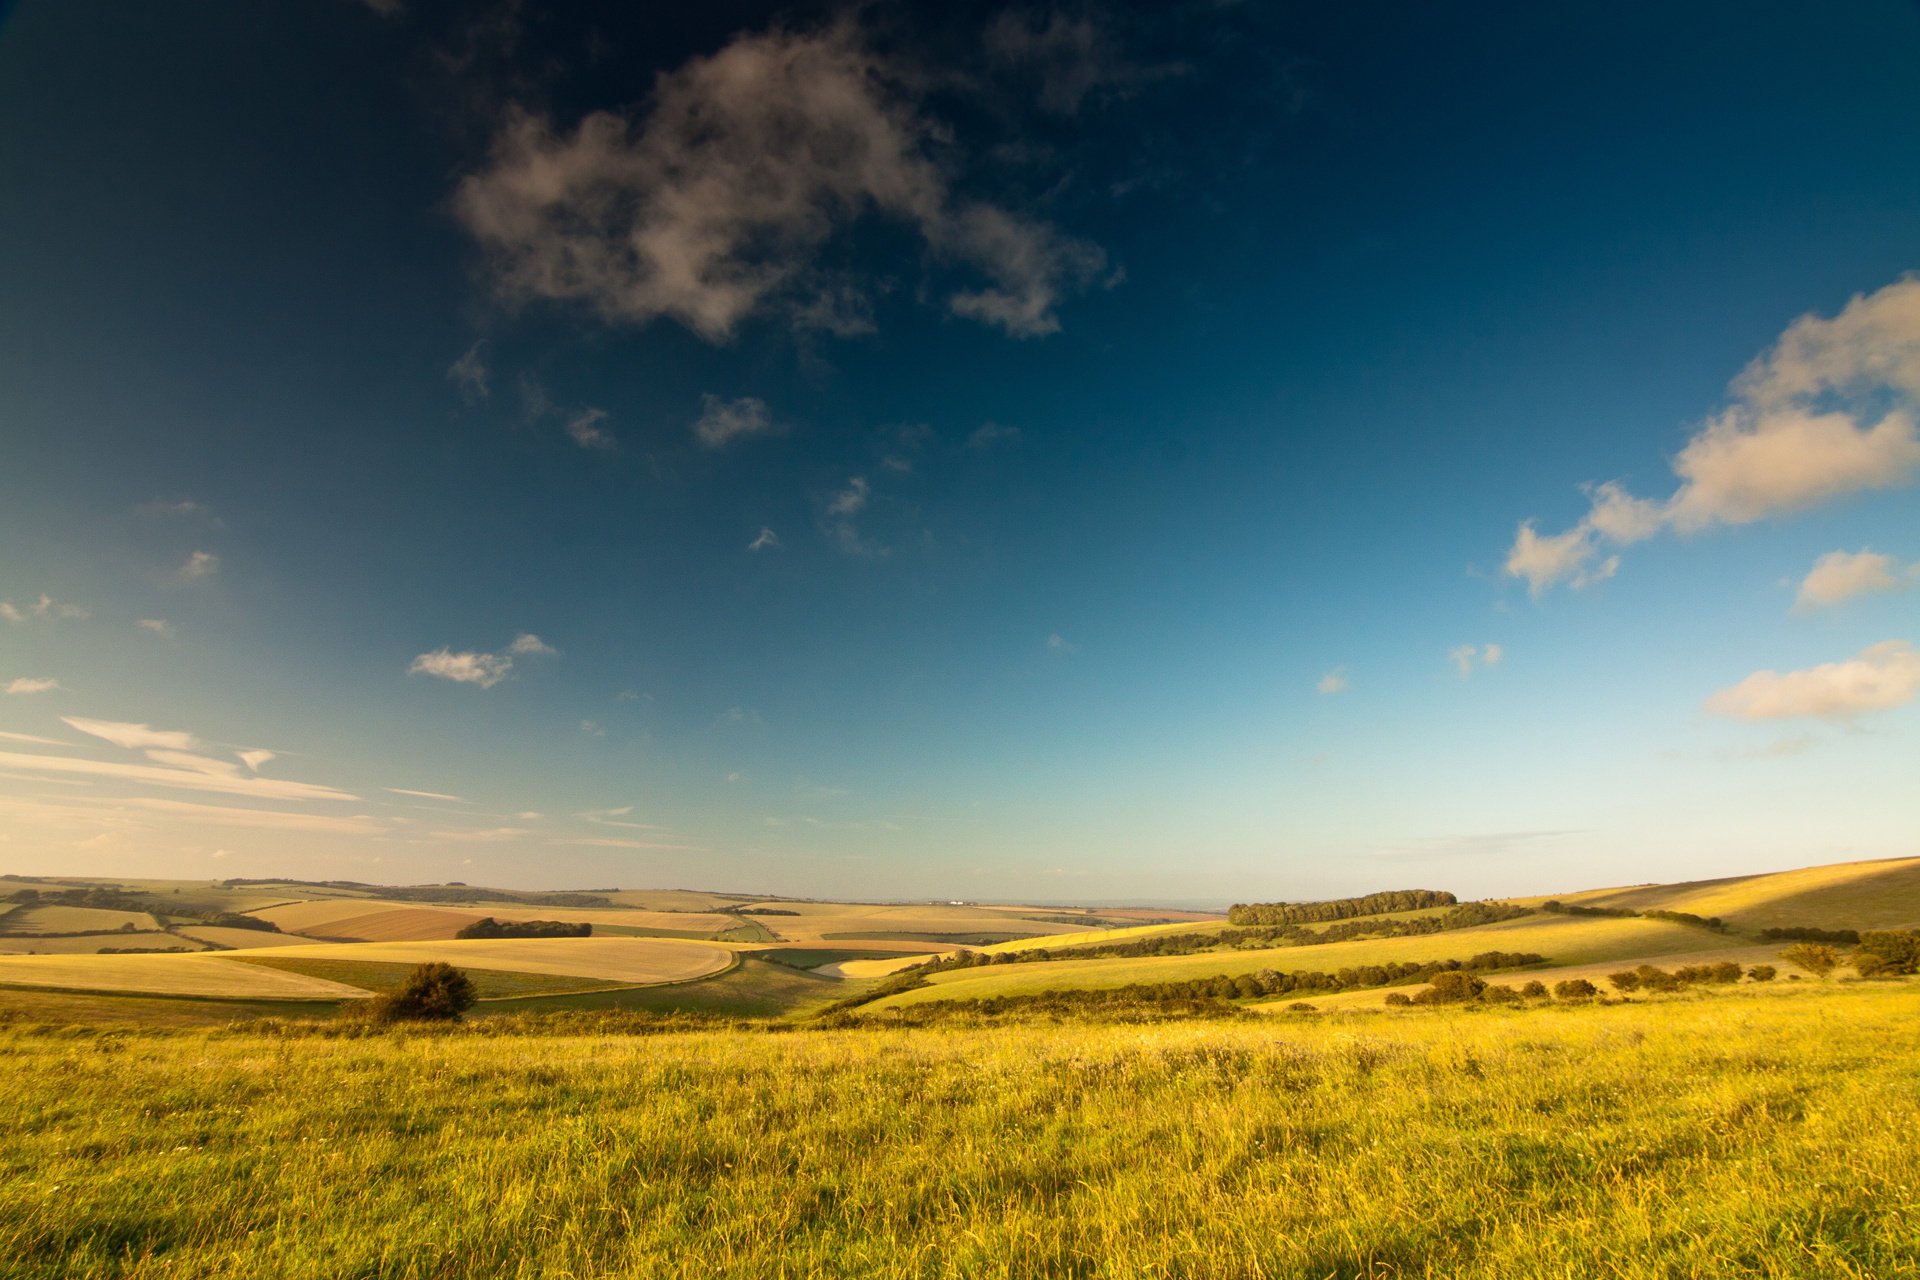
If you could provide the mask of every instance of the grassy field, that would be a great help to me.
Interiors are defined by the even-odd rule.
[[[379,994],[399,989],[415,966],[404,962],[387,962],[356,959],[324,959],[268,953],[248,953],[244,962],[323,979]],[[475,967],[467,973],[481,1001],[578,992],[618,987],[620,983],[576,976],[495,970]]]
[[[493,970],[599,979],[630,984],[686,981],[719,973],[734,963],[735,953],[723,946],[693,941],[647,938],[587,938],[482,939],[424,942],[321,944],[265,949],[257,953],[225,953],[226,958],[242,961],[256,959],[279,965],[294,959],[357,962],[382,962],[413,965],[440,960],[469,970]]]
[[[157,930],[158,922],[147,913],[57,905],[53,906],[21,906],[0,919],[0,930],[10,934],[103,933],[119,930],[126,926],[143,931]]]
[[[1603,1006],[1115,1026],[1070,1024],[758,1034],[725,1030],[630,1037],[465,1033],[329,1039],[227,1031],[85,1034],[1,1030],[0,1251],[9,1278],[98,1277],[1115,1277],[1446,1277],[1452,1280],[1757,1276],[1888,1279],[1920,1272],[1920,1023],[1911,982],[1802,984]]]
[[[1679,910],[1705,916],[1720,916],[1740,928],[1797,927],[1874,929],[1920,927],[1920,858],[1833,864],[1765,874],[1683,883],[1594,890],[1559,895],[1563,900],[1593,906]]]
[[[0,956],[0,985],[232,999],[284,999],[288,1000],[360,998],[365,992],[322,980],[245,963],[222,955],[136,955]]]

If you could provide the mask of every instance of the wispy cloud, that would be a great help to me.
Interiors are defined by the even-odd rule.
[[[213,578],[219,571],[221,562],[218,555],[202,550],[193,551],[179,570],[177,575],[181,581],[189,583],[201,582]]]
[[[144,618],[136,621],[135,627],[161,637],[171,637],[173,633],[170,624],[164,619]]]
[[[710,449],[720,448],[737,439],[776,434],[780,431],[764,401],[753,397],[725,400],[715,395],[702,395],[702,411],[692,429],[699,443]]]
[[[70,747],[71,743],[45,737],[9,731],[0,731],[0,740],[43,745]]]
[[[530,633],[520,633],[508,647],[507,652],[515,656],[555,656],[560,651],[546,643],[537,635]]]
[[[490,373],[485,354],[486,339],[477,341],[447,369],[447,376],[462,400],[469,404],[475,404],[490,396]]]
[[[1349,688],[1349,680],[1344,667],[1340,667],[1326,673],[1321,676],[1316,685],[1318,692],[1324,695],[1340,694]]]
[[[985,451],[998,445],[1019,443],[1023,438],[1023,433],[1020,428],[987,422],[974,430],[968,438],[968,447],[976,452]]]
[[[566,431],[570,439],[582,448],[602,451],[614,449],[616,443],[614,438],[603,426],[609,415],[603,408],[589,407],[572,416],[566,423]]]
[[[1050,653],[1069,654],[1078,652],[1078,646],[1070,642],[1058,633],[1048,635],[1044,645]]]
[[[1580,586],[1612,576],[1619,561],[1605,549],[1639,542],[1667,529],[1688,533],[1719,525],[1740,525],[1799,512],[1853,494],[1905,486],[1920,468],[1920,277],[1907,277],[1868,295],[1856,295],[1836,317],[1801,316],[1732,383],[1729,407],[1708,418],[1672,461],[1679,488],[1662,500],[1635,498],[1616,482],[1588,486],[1591,507],[1585,519],[1561,534],[1541,535],[1531,520],[1521,522],[1504,566],[1507,575],[1525,579],[1534,596],[1559,583]]]
[[[1858,552],[1833,551],[1822,556],[1800,584],[1794,612],[1803,613],[1837,605],[1861,595],[1899,591],[1920,584],[1920,564],[1903,566],[1893,557],[1863,549]]]
[[[16,625],[32,620],[43,621],[86,620],[90,615],[89,610],[77,605],[57,600],[43,592],[36,600],[17,605],[10,601],[0,601],[0,619]]]
[[[749,315],[778,310],[796,327],[855,334],[871,327],[869,289],[847,272],[820,269],[821,250],[869,210],[915,229],[938,258],[967,265],[985,281],[948,295],[948,309],[1024,338],[1056,331],[1061,300],[1099,278],[1107,260],[1099,247],[1008,208],[957,194],[950,161],[934,155],[948,130],[927,112],[923,96],[938,80],[868,46],[855,22],[846,19],[819,31],[774,30],[737,36],[718,51],[658,77],[644,116],[595,111],[570,129],[529,111],[509,112],[485,166],[461,182],[453,198],[456,215],[489,254],[501,288],[509,295],[585,303],[610,322],[639,323],[670,317],[712,342],[726,342]]]
[[[759,532],[747,546],[748,551],[776,550],[781,546],[779,538],[770,527],[763,526]]]
[[[47,677],[18,677],[0,687],[0,691],[7,695],[28,695],[52,691],[62,688],[56,679]]]
[[[1704,708],[1712,713],[1750,721],[1811,717],[1846,721],[1865,713],[1892,709],[1912,701],[1920,690],[1920,655],[1908,641],[1890,640],[1869,647],[1852,659],[1784,673],[1768,670],[1759,671],[1708,698]]]
[[[143,723],[118,722],[74,717],[62,717],[65,724],[78,731],[130,750],[159,749],[182,751],[197,751],[202,744],[192,734],[182,731],[154,729]]]
[[[1468,645],[1458,646],[1448,651],[1447,657],[1454,665],[1459,676],[1464,679],[1472,674],[1476,667],[1486,668],[1498,665],[1504,657],[1504,647],[1494,642],[1482,646]]]
[[[68,757],[0,752],[0,767],[33,774],[50,773],[106,778],[172,788],[222,792],[264,799],[350,801],[358,798],[350,793],[328,786],[213,772],[200,769]]]
[[[384,787],[380,789],[393,794],[458,803],[470,803],[462,797],[445,793],[390,787]]]

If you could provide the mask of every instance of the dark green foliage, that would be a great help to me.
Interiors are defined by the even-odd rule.
[[[1385,998],[1385,1003],[1390,1006],[1407,1006],[1412,1003],[1411,998],[1406,992],[1389,992]]]
[[[518,921],[499,921],[491,917],[485,917],[462,928],[454,936],[459,939],[588,937],[592,935],[592,924],[584,922],[567,922],[544,920]]]
[[[802,914],[794,910],[766,907],[739,908],[729,913],[740,916],[771,916],[796,917]]]
[[[1702,917],[1692,913],[1659,909],[1640,911],[1627,908],[1591,906],[1564,903],[1558,900],[1549,900],[1542,903],[1540,909],[1549,913],[1583,917],[1636,918],[1653,919],[1705,928],[1722,933],[1729,932],[1729,927],[1718,917]]]
[[[1536,979],[1527,981],[1520,989],[1520,994],[1524,997],[1530,999],[1546,999],[1550,993],[1543,981]]]
[[[1771,981],[1775,978],[1777,971],[1773,965],[1760,964],[1752,967],[1748,970],[1748,978],[1755,982],[1766,982]]]
[[[1868,931],[1861,936],[1859,946],[1850,959],[1861,976],[1910,975],[1920,971],[1920,932],[1905,930]]]
[[[1585,978],[1574,978],[1557,982],[1554,986],[1553,990],[1556,997],[1563,1000],[1585,1000],[1595,998],[1599,993],[1598,988]]]
[[[1618,991],[1629,992],[1637,989],[1641,984],[1640,976],[1632,971],[1624,971],[1610,974],[1608,980]]]
[[[472,1007],[477,999],[473,984],[464,972],[443,962],[429,962],[416,967],[398,990],[377,997],[369,1004],[368,1017],[377,1022],[410,1021],[452,1021]]]
[[[1462,970],[1434,975],[1428,988],[1412,996],[1412,1003],[1419,1004],[1461,1003],[1477,999],[1487,988],[1487,983],[1475,976]]]
[[[1632,909],[1599,907],[1563,903],[1559,900],[1549,900],[1542,903],[1540,909],[1548,913],[1590,917],[1631,918],[1640,914]]]
[[[1418,889],[1380,892],[1359,897],[1306,903],[1270,903],[1236,904],[1228,912],[1229,922],[1236,925],[1266,925],[1312,923],[1349,919],[1354,917],[1454,905],[1458,900],[1453,894],[1443,891]]]
[[[1809,927],[1776,927],[1761,930],[1759,936],[1765,941],[1797,941],[1855,945],[1861,941],[1861,933],[1852,929],[1825,929]]]

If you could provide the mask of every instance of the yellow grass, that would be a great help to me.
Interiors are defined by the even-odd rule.
[[[1137,983],[1169,982],[1261,971],[1333,971],[1348,966],[1467,958],[1480,951],[1533,952],[1561,964],[1598,964],[1651,955],[1695,955],[1728,946],[1728,939],[1703,929],[1653,920],[1535,916],[1482,927],[1413,937],[1358,940],[1313,946],[1204,953],[1180,956],[1055,961],[958,970],[932,976],[930,985],[867,1005],[873,1009],[945,999],[972,999],[1078,988],[1112,988]]]
[[[859,904],[768,901],[754,905],[798,912],[796,916],[748,916],[788,941],[857,941],[829,936],[854,933],[902,933],[967,935],[1000,934],[1054,935],[1089,932],[1087,925],[1070,925],[1021,918],[1016,908],[989,908],[935,904]]]
[[[1704,916],[1719,916],[1745,929],[1803,926],[1822,928],[1904,928],[1920,926],[1920,857],[1834,864],[1775,873],[1671,884],[1594,890],[1554,896],[1584,905],[1685,911]]]
[[[235,949],[250,949],[299,945],[308,941],[296,935],[277,934],[261,930],[208,926],[183,926],[173,931],[176,935]]]
[[[203,954],[196,955],[58,956],[0,956],[0,984],[85,990],[240,999],[320,999],[363,998],[367,992],[337,983]]]
[[[465,968],[596,978],[638,985],[684,981],[719,973],[734,963],[734,951],[722,945],[679,939],[593,938],[497,939],[295,945],[260,949],[259,954],[274,958],[300,958],[418,964],[437,960]],[[248,952],[227,953],[242,959]]]
[[[1101,929],[1057,935],[1018,939],[975,949],[992,953],[1073,947],[1123,941],[1171,933],[1178,934],[1215,931],[1225,923],[1217,917],[1202,920]]]
[[[853,979],[873,979],[887,976],[930,958],[926,953],[913,954],[909,953],[893,957],[850,960],[824,966],[815,971],[825,976]]]
[[[156,931],[134,932],[116,932],[60,937],[45,937],[30,935],[0,936],[0,954],[85,955],[108,949],[145,948],[177,948],[182,951],[197,952],[205,949],[200,942],[181,938],[171,933]]]
[[[156,930],[159,923],[145,913],[56,905],[50,906],[20,907],[0,920],[0,928],[11,934],[110,932],[130,923],[135,930]]]

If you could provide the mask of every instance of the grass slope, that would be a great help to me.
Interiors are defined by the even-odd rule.
[[[324,959],[253,952],[242,958],[245,962],[328,980],[376,994],[398,990],[415,966],[407,963],[344,959]],[[467,974],[481,1000],[578,992],[620,985],[605,980],[563,975],[530,973],[474,968]]]
[[[530,998],[477,1009],[478,1014],[623,1011],[657,1013],[702,1013],[747,1018],[780,1018],[802,1016],[846,995],[849,988],[843,983],[744,953],[736,966],[717,976],[668,986],[629,987],[574,996]]]
[[[1920,1099],[1910,1066],[1920,1055],[1912,984],[1803,985],[1674,1004],[1242,1023],[556,1038],[465,1035],[336,1040],[193,1032],[82,1039],[1,1031],[0,1250],[10,1278],[438,1277],[645,1276],[659,1279],[1155,1276],[1184,1280],[1420,1276],[1467,1280],[1885,1277],[1920,1274]]]
[[[1677,955],[1726,947],[1727,939],[1705,930],[1655,920],[1533,916],[1481,927],[1414,937],[1357,940],[1322,945],[1173,956],[1057,961],[957,970],[933,975],[929,986],[874,1002],[871,1009],[945,999],[970,999],[1080,988],[1101,988],[1256,972],[1265,969],[1284,971],[1332,971],[1346,966],[1455,959],[1490,950],[1539,953],[1558,964],[1594,964],[1647,955]]]
[[[293,959],[392,963],[410,966],[439,960],[471,971],[492,970],[589,978],[631,984],[688,981],[718,973],[734,963],[735,954],[726,947],[701,942],[650,938],[587,938],[481,939],[424,942],[313,944],[223,954],[232,961],[261,960],[274,964]]]
[[[1743,930],[1799,926],[1862,929],[1920,927],[1920,858],[1833,864],[1775,873],[1663,885],[1593,890],[1559,896],[1565,901],[1594,906],[1681,910],[1704,916],[1720,916]]]
[[[206,954],[144,955],[0,956],[0,985],[162,995],[238,999],[327,999],[360,998],[364,991],[319,979],[244,963],[227,956]]]

